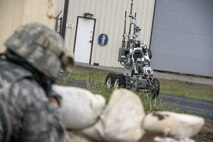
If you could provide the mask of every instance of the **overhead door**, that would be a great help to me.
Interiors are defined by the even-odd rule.
[[[154,69],[166,71],[178,72],[182,73],[200,75],[213,77],[213,0],[156,0],[156,4],[155,11],[153,29],[151,43],[151,49],[153,53],[153,58],[151,62]]]

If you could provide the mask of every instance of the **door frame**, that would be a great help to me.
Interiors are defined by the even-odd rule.
[[[77,16],[77,20],[76,27],[75,36],[73,49],[73,53],[75,54],[76,42],[77,35],[78,31],[78,28],[79,18],[82,18],[90,20],[94,20],[93,32],[92,37],[91,47],[90,54],[89,64],[91,64],[91,60],[92,56],[93,46],[94,36],[95,32],[96,20],[95,18],[89,18],[81,16]]]
[[[159,0],[155,0],[154,7],[153,15],[152,20],[151,32],[150,36],[149,49],[151,49],[153,40],[153,35],[154,25],[156,13],[157,1]]]

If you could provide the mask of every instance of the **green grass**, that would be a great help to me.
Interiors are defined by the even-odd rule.
[[[160,92],[162,93],[169,94],[177,96],[179,96],[196,99],[202,100],[213,101],[213,86],[209,85],[204,85],[200,84],[190,83],[174,80],[170,80],[160,79],[160,83],[161,87],[160,86],[161,91]]]
[[[84,80],[89,80],[100,81],[104,81],[105,78],[108,72],[99,70],[92,69],[82,68],[76,68],[76,67],[71,71],[73,72],[65,72],[66,76],[61,77],[63,78],[58,78],[58,80],[62,81],[66,81],[67,77],[71,79]]]
[[[170,80],[160,79],[161,90],[160,92],[162,93],[169,94],[177,96],[181,96],[189,98],[204,100],[213,101],[213,86],[205,85],[190,83],[174,80]],[[75,67],[72,72],[65,72],[63,76],[59,77],[57,81],[58,84],[69,85],[75,85],[73,84],[67,84],[68,80],[76,79],[77,80],[84,80],[89,82],[93,82],[96,84],[89,88],[85,87],[84,88],[88,89],[92,92],[96,94],[100,94],[104,96],[107,100],[109,99],[112,93],[113,89],[110,89],[106,88],[104,83],[105,81],[106,76],[108,73],[107,71],[97,70],[95,69],[79,68]],[[164,103],[163,101],[159,100],[157,105],[156,106],[155,102],[148,102],[145,93],[141,92],[142,93],[138,93],[138,95],[142,101],[146,110],[165,110]],[[178,112],[180,110],[173,110],[171,111],[176,111]]]

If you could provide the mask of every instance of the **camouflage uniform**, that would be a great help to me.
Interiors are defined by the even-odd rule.
[[[60,49],[63,45],[63,41],[61,39],[56,33],[45,26],[40,24],[29,24],[18,29],[5,43],[7,49],[3,57],[1,54],[0,67],[0,141],[9,141],[13,142],[17,141],[22,142],[60,142],[64,141],[64,129],[60,122],[60,118],[59,107],[51,105],[48,101],[48,96],[55,97],[60,103],[60,97],[52,91],[50,82],[57,77],[57,74],[61,69],[69,64],[73,64],[73,61],[71,57],[65,56],[64,52]]]

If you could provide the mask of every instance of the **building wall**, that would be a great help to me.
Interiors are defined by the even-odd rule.
[[[5,48],[3,44],[6,39],[13,33],[15,29],[24,24],[32,22],[39,22],[47,25],[53,28],[54,28],[54,24],[55,22],[54,17],[56,13],[56,7],[55,9],[56,4],[56,0],[0,0],[0,48],[0,52],[2,52]]]
[[[121,47],[122,35],[123,34],[124,16],[125,10],[127,10],[127,14],[129,14],[130,4],[131,6],[131,0],[69,0],[69,7],[67,20],[65,40],[65,46],[69,53],[73,54],[73,50],[75,37],[76,28],[77,16],[82,16],[86,13],[92,13],[94,18],[96,19],[96,24],[94,37],[91,64],[95,63],[99,63],[99,65],[103,66],[107,66],[120,67],[118,60],[117,62],[119,48]],[[138,23],[142,30],[141,33],[141,37],[142,41],[149,46],[151,33],[152,24],[154,8],[155,0],[134,0],[133,13],[137,12]],[[106,46],[102,47],[98,44],[98,36],[102,33],[108,34],[109,41]],[[127,18],[127,25],[129,25],[129,18]],[[128,33],[128,26],[127,31]]]
[[[213,0],[207,0],[203,1],[199,0],[160,0],[156,0],[156,4],[154,20],[152,38],[151,47],[153,55],[151,62],[153,68],[159,70],[165,71],[176,72],[187,74],[191,74],[204,76],[213,77],[213,60],[212,56],[213,50],[213,15],[212,17],[213,9]]]

